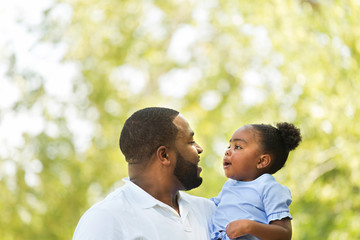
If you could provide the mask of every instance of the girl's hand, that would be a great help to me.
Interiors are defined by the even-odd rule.
[[[249,220],[237,220],[232,222],[231,222],[227,225],[226,229],[226,233],[230,239],[234,239],[243,235],[245,235],[249,233],[249,228],[253,221]]]
[[[271,221],[270,224],[265,224],[257,222],[250,220],[237,220],[229,223],[226,229],[226,233],[230,239],[234,239],[241,236],[249,234],[254,236],[260,239],[273,240],[291,240],[292,233],[292,229],[291,222],[290,218],[282,218],[284,219]]]

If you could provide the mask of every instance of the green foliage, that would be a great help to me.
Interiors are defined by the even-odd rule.
[[[51,28],[56,22],[44,22],[44,41],[63,42],[69,46],[65,61],[76,61],[81,68],[82,78],[76,79],[72,91],[79,98],[73,102],[57,102],[59,113],[56,117],[49,109],[43,111],[46,121],[55,123],[62,133],[52,137],[44,132],[34,137],[25,136],[25,149],[18,149],[10,156],[0,157],[0,165],[6,161],[13,161],[17,170],[15,176],[0,179],[0,199],[0,238],[5,240],[16,239],[70,239],[80,217],[88,207],[122,184],[121,179],[127,175],[127,167],[117,145],[118,138],[123,122],[133,111],[146,106],[167,106],[178,109],[189,121],[196,134],[195,138],[204,150],[201,158],[203,185],[190,193],[209,198],[217,195],[226,180],[222,173],[221,158],[233,130],[247,123],[273,123],[288,120],[301,128],[304,142],[290,155],[287,165],[275,177],[292,190],[293,239],[358,239],[360,235],[360,163],[358,157],[360,142],[359,112],[360,72],[360,27],[358,23],[360,12],[359,1],[231,1],[185,1],[109,0],[103,1],[65,0],[58,4],[69,4],[73,10],[72,22],[67,27]],[[79,116],[90,121],[94,129],[89,146],[83,151],[79,151],[72,131],[65,117],[69,109],[73,109]],[[23,89],[23,97],[12,111],[19,112],[34,105],[57,100],[47,96],[45,88],[29,91],[22,86],[35,75],[21,73],[16,85]],[[42,169],[36,173],[40,179],[40,185],[30,186],[25,181],[28,172],[28,161],[40,161]],[[180,30],[183,39],[176,38]]]

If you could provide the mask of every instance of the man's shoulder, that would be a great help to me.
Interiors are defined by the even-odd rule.
[[[208,199],[203,197],[193,195],[186,192],[181,191],[180,193],[182,198],[184,198],[186,200],[196,202],[212,202]]]
[[[212,209],[215,209],[215,204],[210,200],[206,198],[192,195],[185,192],[181,192],[181,197],[193,206],[194,208],[203,209],[206,211],[212,211]]]
[[[126,188],[125,189],[124,186],[118,188],[109,194],[102,200],[96,203],[91,207],[89,208],[88,212],[93,212],[91,211],[98,212],[96,211],[108,212],[109,214],[113,213],[116,208],[117,213],[119,211],[124,211],[128,209],[129,201],[128,201],[125,193],[126,189]]]

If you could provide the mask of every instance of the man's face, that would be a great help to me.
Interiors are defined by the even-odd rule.
[[[181,183],[184,186],[185,190],[190,190],[197,187],[201,185],[202,181],[202,179],[200,176],[201,167],[199,171],[199,169],[198,165],[189,161],[185,160],[185,158],[178,152],[175,154],[177,155],[176,160],[177,160],[176,165],[174,170],[174,174]]]
[[[201,169],[198,165],[200,159],[199,154],[201,154],[203,150],[194,140],[194,133],[190,127],[188,123],[182,116],[183,115],[179,115],[174,119],[173,123],[177,126],[178,132],[175,142],[176,152],[176,163],[174,171],[174,174],[186,190],[189,190],[197,187],[201,185],[202,179],[200,176]]]

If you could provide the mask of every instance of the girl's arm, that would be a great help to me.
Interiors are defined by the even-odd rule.
[[[257,222],[250,220],[237,220],[229,223],[226,229],[226,232],[229,238],[233,239],[239,237],[243,235],[250,234],[262,240],[290,240],[292,235],[292,229],[291,220],[288,218],[284,218],[284,219],[272,221],[270,224],[265,224]]]

